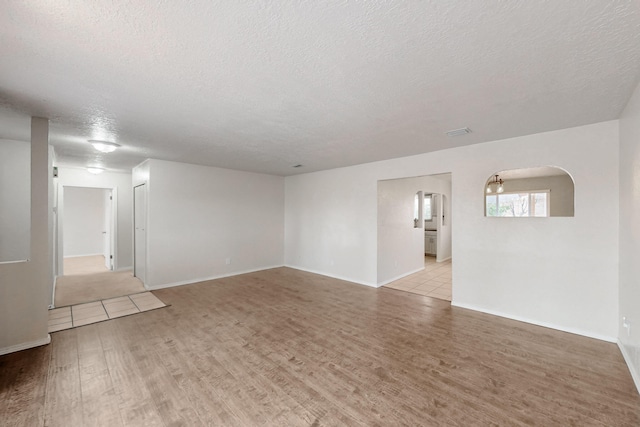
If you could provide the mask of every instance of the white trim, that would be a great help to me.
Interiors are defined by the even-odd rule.
[[[51,303],[48,308],[50,309],[54,309],[55,307],[55,294],[57,282],[57,277],[59,276],[54,276],[52,291],[51,298]]]
[[[425,269],[424,265],[423,267],[417,269],[407,273],[402,274],[386,281],[378,284],[377,287],[381,287],[407,276],[414,274],[421,271]]]
[[[286,267],[303,271],[315,274],[317,274],[337,279],[350,282],[357,284],[376,288],[380,286],[374,283],[358,281],[354,279],[342,276],[329,274],[325,272],[322,272],[292,265],[283,265]]]
[[[448,257],[443,259],[437,260],[439,259],[436,259],[436,263],[438,263],[446,261],[451,259],[453,257],[451,256]]]
[[[32,348],[41,346],[49,344],[51,341],[51,337],[48,333],[45,338],[15,345],[7,347],[0,349],[0,355],[3,355]]]
[[[569,328],[555,324],[534,320],[519,316],[515,316],[511,314],[490,310],[462,303],[463,304],[452,301],[452,306],[472,310],[510,319],[535,325],[583,336],[609,342],[613,343],[617,343],[617,337],[609,336],[573,328]]]
[[[114,270],[116,272],[129,271],[127,270],[131,271],[133,270],[133,266],[125,266],[127,267],[118,268]]]
[[[226,274],[219,275],[192,279],[164,284],[152,286],[145,284],[145,289],[152,291],[167,288],[186,285],[192,284],[229,277],[245,274],[266,270],[277,268],[284,267],[284,265],[276,265],[270,266],[263,267],[256,269],[234,272]]]
[[[621,352],[630,372],[632,378],[637,388],[638,392],[640,392],[640,374],[636,370],[633,364],[631,355],[627,352],[626,348],[622,342],[618,339],[617,344]]]
[[[91,254],[73,255],[68,256],[64,256],[63,259],[72,258],[84,257],[93,256],[103,256],[104,258],[104,254],[102,253],[95,253]]]
[[[0,262],[0,265],[9,264],[23,263],[27,263],[30,262],[30,259],[24,259],[24,260],[6,261],[4,261]]]

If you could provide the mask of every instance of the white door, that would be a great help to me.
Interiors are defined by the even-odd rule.
[[[144,284],[146,280],[146,202],[146,188],[144,184],[134,187],[134,276],[139,278]]]
[[[105,259],[105,265],[108,270],[113,270],[113,254],[111,248],[112,237],[111,233],[112,223],[112,190],[104,190],[104,217],[103,234],[103,255]]]

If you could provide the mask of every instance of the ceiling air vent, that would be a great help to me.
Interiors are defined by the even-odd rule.
[[[446,135],[450,137],[455,137],[465,135],[471,133],[471,130],[467,127],[463,128],[462,128],[446,131]]]

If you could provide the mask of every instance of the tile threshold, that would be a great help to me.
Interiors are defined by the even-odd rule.
[[[60,320],[67,316],[55,317],[59,313],[57,310],[68,308],[69,312],[67,321],[48,325],[49,334],[75,328],[94,324],[116,319],[118,319],[167,307],[170,306],[163,302],[150,292],[145,292],[133,294],[122,297],[118,297],[67,306],[59,307],[50,310],[50,314],[54,311],[54,317],[49,319],[49,323],[52,320]],[[124,310],[112,311],[111,315],[107,309],[108,301],[116,299],[122,299],[126,297],[128,299],[119,302],[128,302],[132,305],[128,310],[136,309],[126,314],[122,314]],[[83,316],[74,320],[73,311],[74,307],[85,305],[86,304],[92,304],[92,306],[87,308],[75,310],[79,312],[90,311],[96,310],[101,312],[87,317]],[[144,296],[145,299],[151,300],[153,304],[147,307],[139,307],[131,297],[140,295],[142,294],[149,294]],[[69,326],[64,328],[58,328],[65,323],[69,323]],[[96,318],[96,320],[84,323],[88,318]]]

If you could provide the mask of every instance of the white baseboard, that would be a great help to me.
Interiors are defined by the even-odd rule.
[[[104,254],[102,253],[94,253],[92,254],[87,254],[68,256],[64,256],[64,259],[71,258],[83,257],[94,256],[104,256]]]
[[[530,319],[523,317],[486,309],[466,304],[462,304],[452,301],[452,306],[477,311],[522,322],[570,333],[596,339],[613,343],[617,343],[617,337],[615,337],[599,334],[574,328],[570,328],[550,323]]]
[[[378,284],[372,283],[367,282],[359,281],[355,279],[337,275],[330,274],[328,273],[296,266],[292,265],[284,265],[286,267],[303,271],[315,274],[317,274],[337,279],[350,282],[357,284],[376,288],[380,286]]]
[[[447,257],[443,259],[438,260],[436,257],[436,261],[437,263],[444,262],[451,259],[452,257],[450,256],[448,257]]]
[[[639,393],[640,393],[640,375],[636,370],[633,364],[631,355],[627,352],[626,348],[622,342],[618,339],[617,344],[621,352],[629,370],[633,380]]]
[[[29,342],[19,344],[7,347],[0,349],[0,355],[3,355],[32,348],[37,347],[51,343],[51,338],[49,334],[44,338]]]
[[[411,275],[424,270],[424,266],[422,267],[412,271],[395,277],[391,279],[385,281],[381,283],[378,283],[377,287],[381,287],[407,276]]]
[[[225,274],[199,278],[190,279],[183,281],[174,282],[165,284],[151,286],[145,285],[145,289],[150,291],[173,287],[186,285],[193,284],[206,281],[229,277],[261,271],[276,268],[283,267],[283,265],[275,265],[273,266],[267,266],[255,269],[241,271]]]
[[[129,266],[125,267],[121,267],[114,270],[116,272],[120,272],[124,271],[133,270],[133,266]]]

